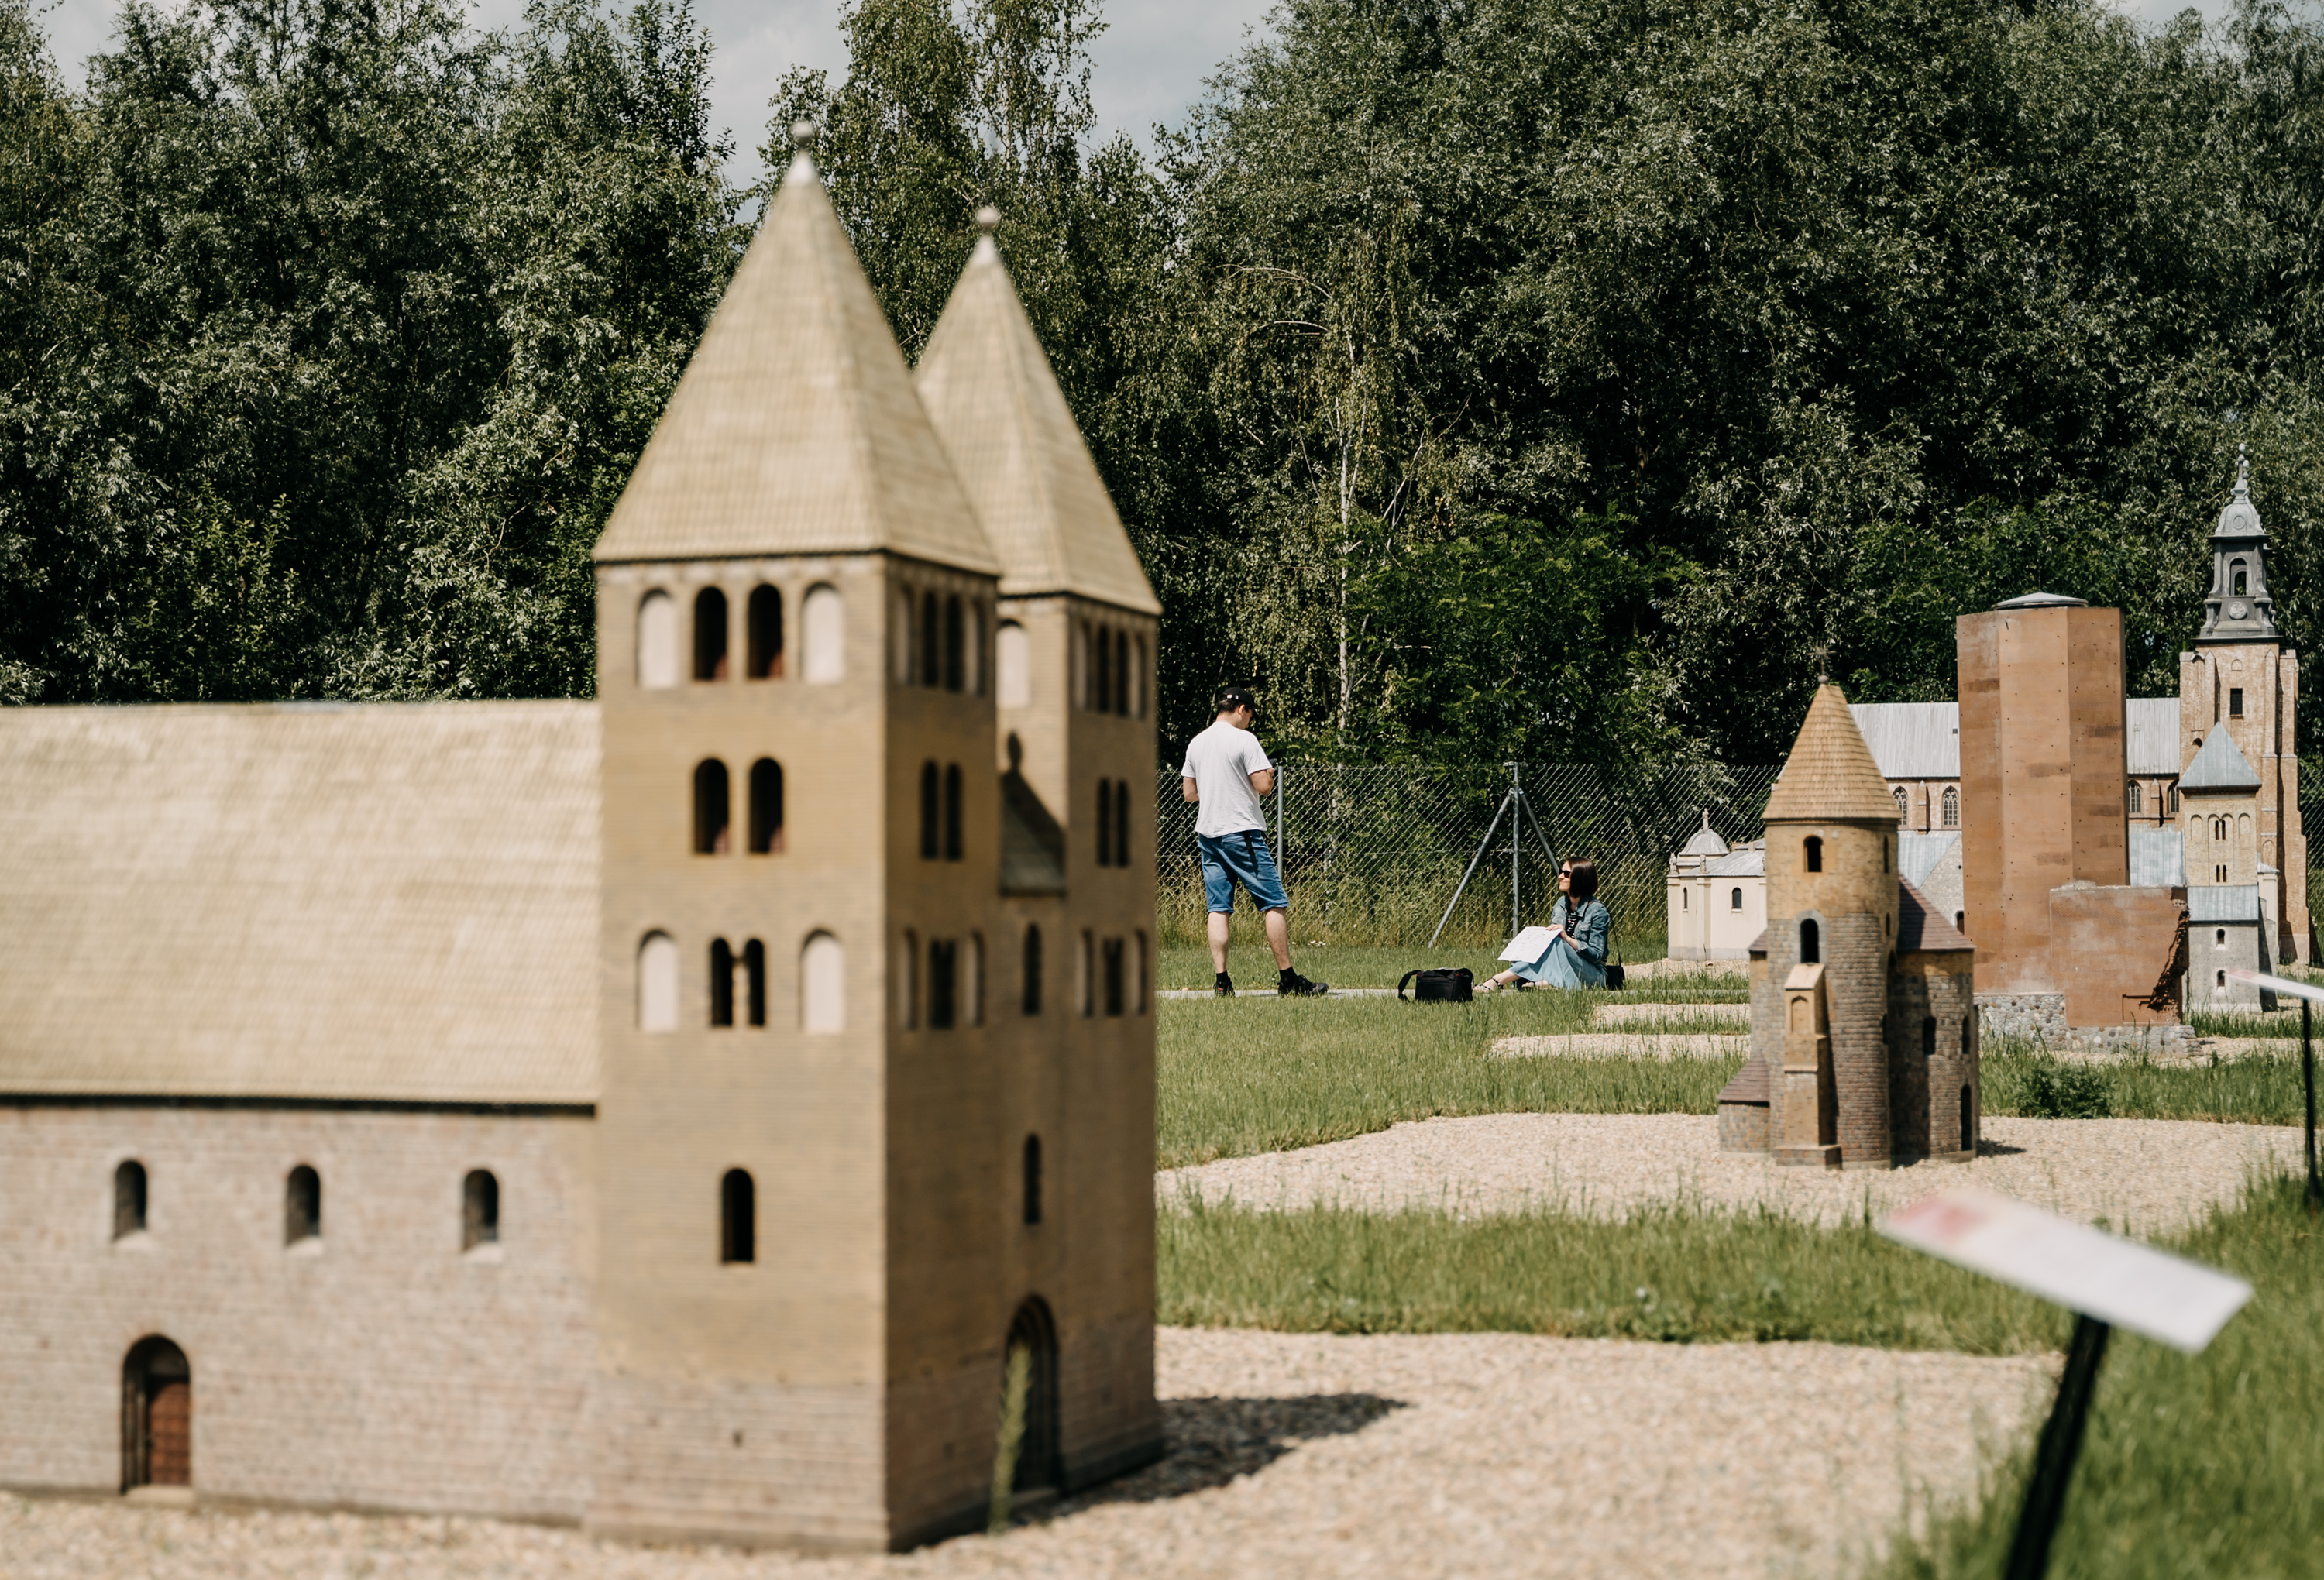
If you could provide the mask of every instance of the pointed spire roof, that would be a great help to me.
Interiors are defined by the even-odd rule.
[[[908,366],[803,145],[681,379],[595,551],[599,562],[889,550],[973,572],[996,573],[1000,566],[917,396]]]
[[[2179,790],[2253,791],[2261,788],[2261,779],[2225,728],[2214,727],[2178,782]]]
[[[978,215],[982,234],[921,358],[916,377],[919,393],[1001,563],[1001,592],[1006,596],[1067,592],[1150,615],[1160,613],[1157,600],[991,235],[998,215],[987,208]]]
[[[1801,730],[1772,792],[1765,815],[1767,822],[1896,821],[1897,806],[1839,687],[1827,682],[1818,687]]]
[[[2223,509],[2215,527],[2213,537],[2264,537],[2266,533],[2250,497],[2248,460],[2245,446],[2238,445],[2237,473],[2230,500]]]

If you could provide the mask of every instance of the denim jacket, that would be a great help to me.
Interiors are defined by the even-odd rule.
[[[1579,953],[1592,965],[1602,969],[1606,961],[1610,928],[1610,913],[1605,905],[1594,898],[1582,902],[1573,923],[1572,933]],[[1554,906],[1549,924],[1554,931],[1564,931],[1569,914],[1569,900],[1561,895]]]

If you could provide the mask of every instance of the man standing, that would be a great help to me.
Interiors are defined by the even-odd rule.
[[[1248,691],[1229,687],[1219,697],[1215,722],[1189,743],[1182,772],[1182,794],[1187,802],[1198,804],[1196,833],[1208,909],[1208,941],[1216,972],[1215,992],[1222,997],[1235,995],[1228,969],[1229,927],[1235,884],[1240,883],[1262,914],[1265,934],[1278,968],[1278,993],[1284,996],[1324,996],[1329,985],[1309,980],[1293,970],[1288,945],[1287,904],[1267,840],[1261,798],[1273,791],[1277,773],[1251,730],[1256,706]]]

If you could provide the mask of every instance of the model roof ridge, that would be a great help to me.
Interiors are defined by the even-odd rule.
[[[997,574],[1000,565],[915,390],[910,372],[810,158],[801,147],[700,341],[603,533],[594,556],[599,562],[888,551],[980,574]]]
[[[1840,687],[1826,681],[1818,686],[1801,730],[1773,790],[1764,816],[1767,822],[1896,821],[1897,806]]]
[[[2226,730],[2215,729],[2205,739],[2201,747],[2179,780],[2180,790],[2249,790],[2261,788],[2262,780]]]
[[[1001,592],[1013,596],[1065,592],[1155,616],[1160,608],[991,233],[1000,216],[989,207],[977,216],[982,233],[921,356],[914,379],[922,400],[1001,562]]]

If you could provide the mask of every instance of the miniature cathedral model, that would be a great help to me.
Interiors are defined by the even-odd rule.
[[[1897,807],[1838,686],[1820,685],[1766,810],[1766,930],[1749,946],[1751,1057],[1718,1098],[1721,1150],[1772,1152],[1781,1164],[1882,1169],[1923,1157],[1962,1159],[1974,1155],[1980,1101],[1970,943],[1899,872]]]
[[[0,721],[0,932],[19,968],[0,978],[0,1094],[21,1140],[1,1152],[0,1484],[84,1493],[179,1484],[205,1498],[522,1516],[646,1539],[890,1548],[982,1522],[1008,1352],[1021,1344],[1033,1362],[1018,1486],[1069,1490],[1159,1455],[1153,1373],[1152,669],[1157,603],[988,234],[980,241],[916,375],[907,365],[806,153],[788,174],[597,545],[598,695],[595,703],[9,710]],[[137,937],[134,914],[159,899],[177,906],[132,971],[75,940]],[[117,802],[121,827],[168,826],[171,841],[74,839]]]

